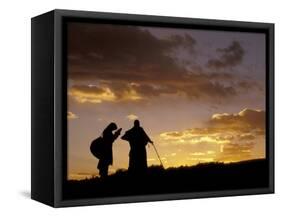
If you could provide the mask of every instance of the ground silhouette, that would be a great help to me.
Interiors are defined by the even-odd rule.
[[[141,176],[133,176],[126,170],[118,170],[115,174],[109,175],[105,180],[98,177],[77,181],[73,180],[65,182],[64,191],[64,199],[89,198],[120,196],[157,194],[210,191],[227,190],[257,188],[268,187],[269,182],[268,177],[268,161],[263,159],[259,159],[257,160],[252,160],[226,164],[222,163],[204,163],[193,166],[185,166],[165,169],[159,166],[153,166],[149,167],[146,174]]]

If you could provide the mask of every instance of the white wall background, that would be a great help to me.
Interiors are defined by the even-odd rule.
[[[59,1],[53,0],[38,1],[34,0],[17,1],[13,0],[1,0],[0,5],[0,98],[0,211],[0,216],[18,216],[22,215],[35,216],[94,216],[145,216],[225,216],[229,217],[236,216],[264,216],[269,215],[276,216],[281,213],[280,204],[281,195],[280,188],[280,169],[281,159],[279,144],[281,140],[281,135],[278,131],[281,124],[280,115],[281,103],[278,94],[281,90],[280,61],[281,43],[280,45],[281,31],[281,20],[279,0],[256,1],[244,0],[214,0],[210,1],[198,0],[169,0],[135,0],[99,0],[63,0]],[[276,56],[276,119],[276,194],[272,195],[244,196],[220,198],[173,201],[131,204],[53,209],[29,199],[30,185],[30,18],[55,8],[114,12],[187,17],[266,22],[275,22],[276,34],[275,52]]]

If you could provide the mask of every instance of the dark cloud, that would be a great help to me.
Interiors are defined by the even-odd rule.
[[[178,43],[179,44],[183,46],[181,47],[188,49],[190,53],[194,54],[195,53],[195,49],[194,48],[196,44],[196,40],[194,38],[187,34],[184,34],[184,36],[177,35],[173,35],[170,37],[170,41],[171,40]],[[187,59],[187,63],[189,62]]]
[[[245,81],[241,81],[238,83],[239,87],[240,87],[245,90],[249,90],[253,88],[254,85],[253,82]]]
[[[200,86],[200,93],[206,96],[213,97],[214,99],[217,98],[225,98],[230,96],[231,97],[235,95],[236,95],[236,90],[231,86],[226,86],[218,82],[213,82],[215,83],[210,82],[206,82]],[[199,96],[198,97],[199,99]]]
[[[208,60],[207,65],[209,68],[220,69],[228,67],[233,67],[241,63],[242,62],[245,51],[244,50],[238,41],[234,41],[226,48],[218,48],[217,51],[221,57]]]
[[[241,78],[241,80],[237,82],[237,86],[241,93],[242,91],[243,93],[256,91],[260,93],[261,95],[265,95],[265,91],[264,84],[263,82],[259,82],[252,80],[242,80]]]
[[[246,84],[239,84],[234,82],[237,78],[229,73],[221,72],[204,71],[202,68],[193,66],[189,68],[188,64],[182,64],[173,53],[178,49],[183,49],[192,56],[195,51],[196,41],[190,34],[172,34],[164,38],[158,38],[147,29],[131,26],[119,26],[106,24],[69,23],[68,28],[68,67],[69,79],[76,84],[83,84],[75,87],[70,87],[70,92],[80,96],[75,99],[85,99],[79,102],[103,102],[102,95],[106,96],[106,101],[110,99],[113,101],[132,100],[139,101],[162,95],[176,95],[191,99],[217,100],[223,98],[231,98],[237,94],[239,89],[244,90]],[[238,42],[234,42],[227,48],[218,50],[222,55],[222,61],[226,64],[236,64],[235,59],[243,50]],[[96,87],[90,89],[87,85],[95,82]],[[87,100],[94,97],[100,100]],[[89,95],[91,92],[94,96]]]
[[[236,95],[236,91],[233,87],[229,86],[225,86],[217,82],[202,81],[200,82],[190,83],[186,82],[186,83],[181,82],[175,83],[163,83],[159,84],[147,83],[133,83],[121,82],[105,83],[100,86],[90,87],[87,85],[75,85],[69,88],[69,95],[73,97],[80,102],[86,102],[99,103],[103,101],[110,101],[114,102],[127,101],[144,101],[150,99],[154,97],[165,96],[176,96],[185,98],[190,100],[201,99],[209,100],[213,101],[218,99],[230,97],[230,98]],[[99,101],[91,100],[86,100],[93,98],[99,98]],[[85,100],[78,100],[83,98]]]
[[[131,26],[121,26],[98,24],[71,23],[68,28],[68,36],[69,66],[70,78],[75,79],[104,79],[134,81],[143,81],[160,78],[168,80],[181,77],[186,73],[184,68],[176,63],[171,56],[172,52],[179,47],[185,47],[189,51],[193,51],[196,40],[187,34],[183,36],[173,35],[166,39],[159,39],[152,35],[148,30],[144,30],[140,28]]]

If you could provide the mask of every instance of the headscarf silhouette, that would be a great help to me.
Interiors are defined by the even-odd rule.
[[[97,167],[99,169],[99,173],[101,177],[106,177],[108,174],[108,167],[113,164],[113,154],[112,150],[113,142],[117,139],[121,132],[122,128],[121,128],[116,131],[115,130],[117,129],[117,125],[116,124],[112,122],[105,128],[102,134],[103,142],[103,146],[102,155],[99,160]],[[112,132],[115,131],[114,133]]]

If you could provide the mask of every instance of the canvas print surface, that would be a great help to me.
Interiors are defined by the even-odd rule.
[[[66,30],[67,44],[67,183],[64,195],[66,199],[105,197],[211,191],[268,187],[268,168],[266,158],[265,107],[266,85],[266,35],[262,33],[162,27],[124,25],[100,23],[68,22]]]

